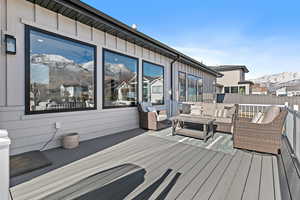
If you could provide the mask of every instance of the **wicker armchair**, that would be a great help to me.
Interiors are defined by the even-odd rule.
[[[151,130],[159,130],[170,126],[170,124],[166,117],[167,115],[166,110],[160,110],[156,112],[150,112],[142,105],[143,103],[139,104],[138,103],[139,118],[140,128]],[[150,107],[152,106],[151,103],[147,103],[147,106]]]
[[[282,108],[280,112],[270,123],[251,123],[251,119],[245,118],[238,118],[235,122],[235,128],[233,136],[233,144],[235,148],[239,148],[244,149],[267,153],[278,154],[280,150],[281,146],[281,140],[283,127],[287,114],[287,110]]]

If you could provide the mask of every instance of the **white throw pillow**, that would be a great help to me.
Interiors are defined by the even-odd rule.
[[[261,123],[261,122],[263,118],[263,113],[260,111],[253,116],[255,117],[253,117],[251,122],[254,123]]]

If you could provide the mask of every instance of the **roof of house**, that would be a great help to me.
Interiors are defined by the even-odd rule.
[[[254,84],[252,87],[252,92],[268,92],[269,91],[267,87],[263,87],[258,84]]]
[[[255,84],[251,81],[250,81],[244,80],[246,81],[239,81],[238,84],[247,84],[251,85]]]
[[[300,91],[300,86],[287,86],[286,89],[288,91]]]
[[[176,59],[184,64],[188,64],[194,67],[200,68],[202,70],[215,76],[221,77],[222,74],[200,62],[155,39],[121,22],[90,6],[89,5],[78,0],[26,0],[31,2],[70,18],[87,25],[105,32],[116,36],[130,42],[168,57],[175,60]]]
[[[222,72],[223,71],[229,71],[241,69],[242,70],[246,73],[250,72],[249,71],[248,68],[244,65],[221,65],[217,66],[209,66],[216,71]]]

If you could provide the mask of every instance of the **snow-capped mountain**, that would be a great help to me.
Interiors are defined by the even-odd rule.
[[[283,83],[291,81],[298,79],[300,79],[300,72],[281,72],[283,73],[268,75],[267,75],[251,80],[254,81],[256,83]]]
[[[272,91],[281,87],[288,86],[293,86],[300,85],[300,72],[283,72],[278,74],[266,75],[258,78],[252,79],[250,80],[254,82],[254,83],[258,83],[262,85],[263,86],[268,87],[270,91]]]

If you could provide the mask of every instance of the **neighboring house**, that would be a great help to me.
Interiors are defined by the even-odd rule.
[[[287,89],[287,96],[300,96],[300,86],[288,86],[286,87]]]
[[[162,98],[163,90],[164,90],[163,87],[163,77],[158,77],[157,79],[153,80],[150,84],[150,90],[151,102],[156,102],[154,103],[159,104],[163,102],[160,102]]]
[[[287,96],[287,91],[286,87],[283,87],[276,90],[276,96]]]
[[[219,66],[211,66],[211,68],[223,74],[223,76],[218,78],[217,77],[217,82],[219,89],[218,88],[219,92],[221,89],[221,93],[232,93],[247,94],[251,94],[251,88],[253,84],[253,82],[245,80],[245,73],[248,73],[249,71],[246,66],[242,65],[221,65]]]
[[[136,92],[137,94],[136,87],[136,83],[137,85],[136,78],[136,74],[128,81],[124,80],[118,85],[116,89],[117,93],[117,99],[119,103],[123,103],[125,105],[131,105],[135,100],[136,102]]]
[[[60,87],[60,93],[62,97],[81,97],[84,92],[86,93],[88,92],[88,88],[87,86],[83,86],[78,84],[72,84],[70,85],[66,84],[62,84]]]
[[[137,115],[137,103],[143,101],[143,76],[160,76],[163,77],[152,84],[151,100],[161,98],[159,108],[166,109],[168,114],[177,113],[176,106],[179,98],[178,87],[178,77],[179,71],[185,75],[186,87],[181,89],[185,95],[195,95],[184,92],[189,88],[197,86],[188,83],[191,75],[198,78],[197,93],[214,93],[216,88],[214,83],[221,74],[200,62],[101,12],[78,0],[64,1],[48,0],[45,4],[45,1],[22,0],[0,1],[0,27],[3,38],[13,36],[16,40],[16,52],[5,52],[5,40],[0,41],[0,47],[3,51],[0,56],[0,129],[7,129],[12,141],[10,153],[15,154],[40,149],[52,136],[55,122],[60,122],[63,128],[60,134],[72,132],[79,132],[81,141],[140,127]],[[76,100],[63,107],[66,97],[62,93],[72,96],[77,96]],[[60,147],[60,138],[56,137],[46,148]],[[75,84],[72,86],[65,86],[69,83]],[[129,99],[132,103],[123,103]],[[129,80],[136,74],[134,80]],[[126,86],[130,83],[130,87]]]
[[[280,88],[276,90],[276,96],[300,96],[300,86],[287,86]]]
[[[261,84],[254,84],[252,87],[252,94],[257,95],[268,95],[269,93],[269,91],[267,87],[263,87],[259,85]]]

